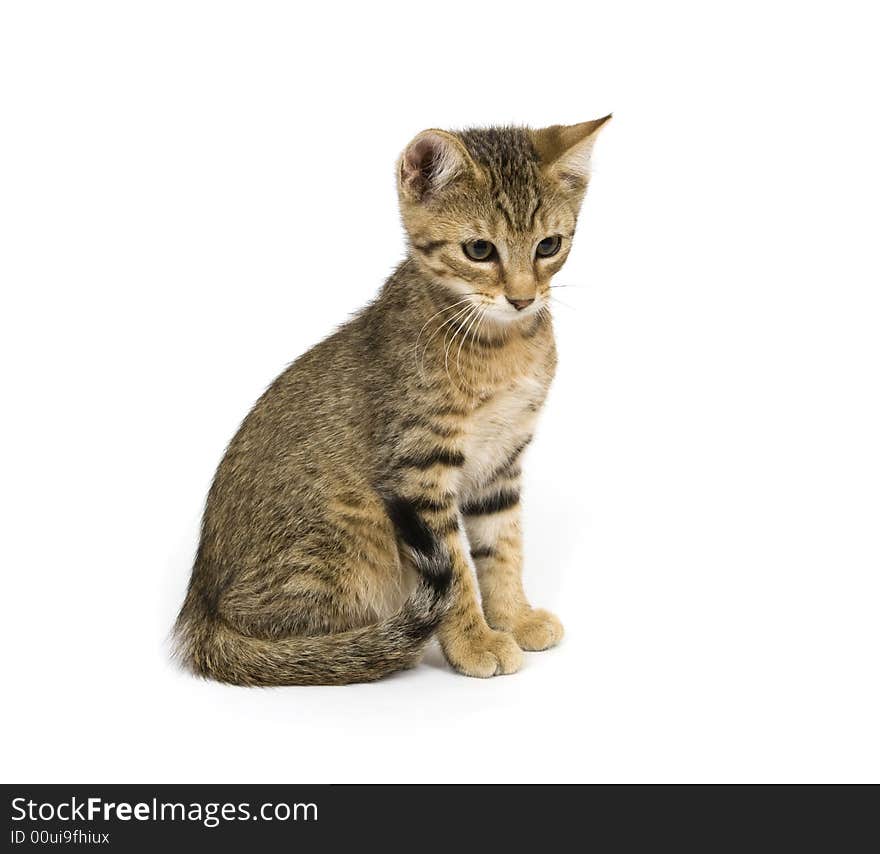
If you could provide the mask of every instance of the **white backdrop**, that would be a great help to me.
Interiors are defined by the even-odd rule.
[[[3,386],[2,447],[4,734],[5,782],[708,781],[877,781],[879,756],[878,619],[880,556],[880,301],[877,246],[879,189],[876,32],[862,3],[460,3],[420,4],[196,3],[4,3],[0,10],[0,242]],[[596,147],[596,170],[570,261],[557,278],[560,370],[526,469],[527,586],[535,603],[558,611],[568,629],[563,647],[528,657],[520,674],[482,682],[456,676],[433,651],[421,668],[368,687],[244,690],[195,681],[168,661],[167,635],[187,582],[204,495],[226,442],[259,393],[282,368],[370,298],[403,253],[393,180],[393,161],[408,139],[423,127],[518,122],[540,125],[615,115]]]

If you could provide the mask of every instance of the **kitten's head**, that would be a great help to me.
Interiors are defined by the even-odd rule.
[[[398,165],[398,186],[402,216],[414,258],[428,274],[460,296],[483,306],[488,316],[501,323],[517,321],[538,311],[547,303],[550,280],[568,258],[578,212],[588,184],[591,149],[599,130],[609,117],[570,126],[554,126],[539,130],[512,127],[480,129],[452,133],[439,130],[426,130],[416,136],[403,152]]]

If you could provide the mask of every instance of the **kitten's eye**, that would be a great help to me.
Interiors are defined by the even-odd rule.
[[[462,246],[465,255],[472,260],[479,262],[493,260],[496,254],[496,248],[491,242],[484,240],[475,240],[464,243]]]
[[[556,254],[559,250],[561,246],[561,237],[557,235],[556,236],[546,237],[538,243],[535,254],[539,257],[550,257]]]

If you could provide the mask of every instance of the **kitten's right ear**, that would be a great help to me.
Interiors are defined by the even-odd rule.
[[[421,132],[408,144],[399,161],[398,179],[400,194],[413,201],[425,202],[442,190],[469,168],[471,161],[461,142],[452,135],[444,131],[432,129]]]
[[[568,189],[582,196],[590,176],[590,161],[592,149],[597,136],[602,127],[612,118],[610,114],[599,119],[569,126],[557,125],[532,132],[533,142],[546,171]]]

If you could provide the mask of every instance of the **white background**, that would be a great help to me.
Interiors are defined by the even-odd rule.
[[[880,190],[876,31],[864,3],[443,3],[4,3],[0,15],[0,259],[2,350],[3,776],[7,782],[216,781],[877,781],[880,760],[877,615],[880,598],[880,300],[877,245]],[[528,657],[520,674],[481,682],[453,674],[434,651],[420,668],[368,687],[240,690],[194,680],[169,662],[167,636],[186,585],[204,496],[226,442],[263,388],[283,367],[372,297],[403,252],[393,180],[393,161],[410,137],[426,126],[580,122],[615,111],[596,148],[596,170],[570,261],[558,277],[560,370],[526,469],[527,586],[535,603],[558,611],[568,629],[563,647]]]

